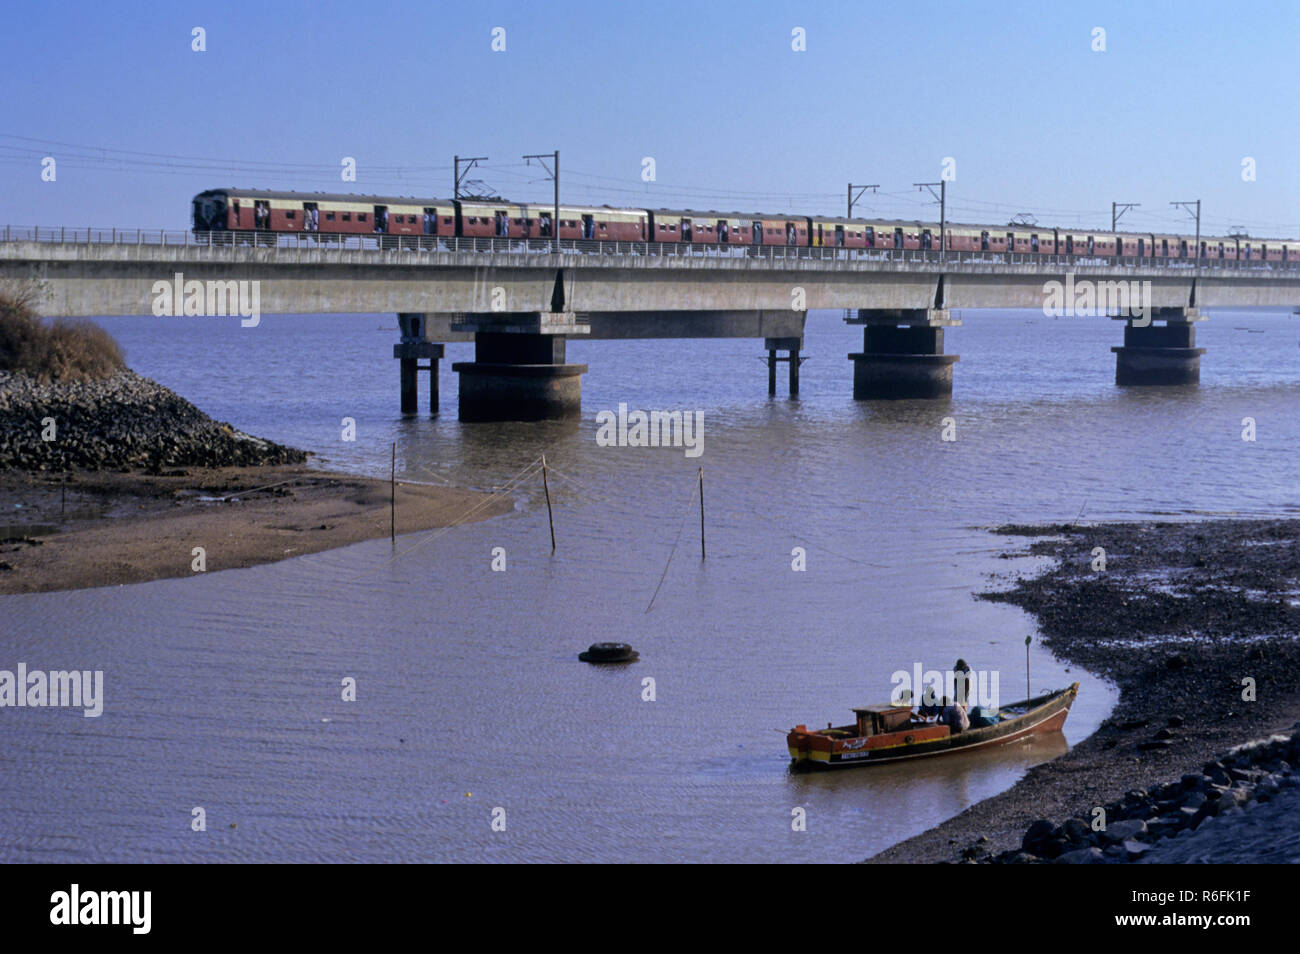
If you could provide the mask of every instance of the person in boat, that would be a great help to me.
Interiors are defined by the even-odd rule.
[[[955,700],[958,704],[969,707],[973,699],[975,688],[975,681],[970,668],[964,659],[959,658],[953,667]]]
[[[958,734],[971,728],[966,706],[954,700],[950,700],[945,696],[941,722],[949,726],[951,734]]]
[[[932,720],[941,716],[944,707],[936,697],[932,687],[927,687],[921,694],[921,702],[917,710],[918,717],[924,720]]]

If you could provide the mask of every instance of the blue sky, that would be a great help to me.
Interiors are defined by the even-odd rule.
[[[1300,3],[973,3],[611,2],[569,3],[42,3],[11,14],[0,44],[5,67],[0,109],[0,217],[8,224],[182,228],[193,193],[219,185],[430,195],[450,194],[452,154],[490,156],[479,177],[500,195],[547,200],[552,186],[521,155],[561,150],[562,200],[840,213],[847,181],[882,185],[860,213],[938,217],[910,184],[938,179],[944,156],[956,160],[949,219],[995,223],[1029,211],[1043,224],[1107,224],[1112,200],[1143,203],[1124,220],[1133,227],[1177,228],[1188,219],[1168,201],[1202,198],[1207,234],[1240,224],[1261,235],[1300,236],[1294,66],[1300,42]],[[56,182],[42,182],[40,160],[49,154],[58,161]],[[357,159],[357,183],[338,178],[344,156]],[[191,29],[206,29],[206,52],[191,51]],[[642,158],[655,158],[656,182],[641,181]],[[806,52],[791,50],[794,27],[806,30]],[[494,27],[505,28],[506,52],[491,50]],[[1092,51],[1094,27],[1105,28],[1106,52]],[[1242,181],[1243,158],[1255,159],[1256,181]]]

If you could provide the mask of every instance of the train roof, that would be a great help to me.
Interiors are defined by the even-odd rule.
[[[352,202],[367,201],[373,204],[405,204],[409,205],[430,204],[451,204],[454,200],[447,198],[408,196],[387,196],[353,193],[326,193],[249,189],[228,187],[207,190],[198,195],[224,194],[259,199],[280,199],[310,201]]]

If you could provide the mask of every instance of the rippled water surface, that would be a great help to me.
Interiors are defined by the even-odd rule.
[[[847,721],[849,706],[886,699],[895,669],[948,668],[957,656],[1000,674],[1003,699],[1023,694],[1028,616],[972,597],[1037,562],[1003,557],[1025,543],[989,533],[999,523],[1296,513],[1300,322],[1278,313],[1216,314],[1197,333],[1207,352],[1199,388],[1117,390],[1113,383],[1117,322],[983,311],[948,333],[948,351],[960,354],[953,402],[854,403],[848,352],[861,349],[860,333],[829,312],[810,315],[800,398],[767,398],[761,341],[585,341],[570,344],[570,360],[586,362],[582,421],[573,425],[459,425],[450,362],[469,358],[471,345],[448,345],[440,418],[414,417],[398,416],[394,316],[266,316],[255,330],[224,319],[104,318],[136,368],[240,429],[315,451],[319,466],[386,476],[394,440],[402,478],[505,491],[517,501],[512,515],[445,531],[407,534],[267,566],[120,588],[0,598],[5,639],[0,667],[104,669],[105,715],[93,720],[71,711],[8,709],[0,713],[0,858],[7,860],[374,860],[854,861],[938,823],[1089,734],[1114,703],[1110,687],[1032,647],[1033,689],[1083,683],[1064,733],[993,754],[825,775],[790,775],[781,732],[798,722]],[[597,446],[595,414],[623,402],[631,408],[704,411],[704,452]],[[576,653],[595,640],[630,641],[642,655],[631,667],[601,668],[578,663]],[[540,476],[514,481],[543,452],[550,466],[558,549],[551,553]],[[700,560],[695,487],[704,466],[708,557]],[[356,418],[357,442],[340,441],[342,417]],[[190,831],[193,807],[206,809],[208,831]],[[357,679],[357,702],[342,702],[340,681]],[[791,571],[792,548],[806,548],[807,572]],[[791,831],[793,808],[807,809],[807,832]],[[1242,441],[1243,417],[1255,419],[1259,439]],[[943,417],[954,419],[957,441],[941,441]],[[490,569],[495,547],[505,548],[506,572]],[[506,831],[492,831],[493,808],[504,808]],[[655,702],[642,701],[644,679],[654,679]]]

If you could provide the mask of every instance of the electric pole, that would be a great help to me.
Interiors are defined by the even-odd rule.
[[[846,217],[852,218],[854,205],[869,188],[874,194],[878,189],[880,185],[856,185],[849,182],[847,196],[847,212]],[[854,189],[858,190],[855,195]]]
[[[552,154],[539,154],[522,156],[529,165],[533,159],[538,160],[540,165],[550,174],[554,183],[554,201],[552,227],[554,249],[557,255],[560,251],[559,185],[559,151],[555,150]],[[551,166],[547,166],[547,160],[552,162]]]
[[[1195,218],[1196,224],[1196,236],[1194,249],[1193,253],[1196,261],[1195,270],[1199,272],[1201,256],[1200,249],[1201,199],[1193,201],[1173,202],[1169,205],[1182,208]],[[1193,204],[1195,208],[1194,213],[1192,210]]]
[[[1140,207],[1141,203],[1120,203],[1112,202],[1112,232],[1117,231],[1117,224],[1119,220],[1126,211],[1135,208]]]
[[[487,161],[489,157],[466,157],[454,156],[454,182],[453,199],[459,199],[460,195],[460,189],[465,176],[480,161]],[[461,174],[460,167],[462,162],[466,163],[464,175]]]
[[[946,179],[938,183],[914,183],[913,185],[918,187],[918,191],[923,190],[929,190],[931,195],[940,202],[940,253],[946,253]],[[936,185],[941,191],[936,195],[933,190]]]

